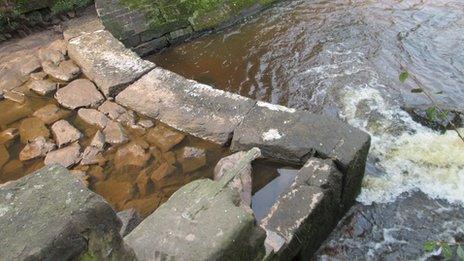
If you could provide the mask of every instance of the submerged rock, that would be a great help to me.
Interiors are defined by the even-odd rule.
[[[54,123],[51,128],[55,140],[57,144],[60,148],[66,145],[74,142],[79,140],[79,139],[83,137],[82,133],[73,126],[68,122],[65,120],[61,120]]]
[[[117,169],[120,169],[125,166],[129,166],[129,165],[138,167],[143,168],[147,163],[151,155],[145,151],[141,146],[132,142],[119,148],[115,155],[114,160],[114,164]]]
[[[24,161],[34,159],[40,157],[44,157],[48,154],[47,153],[55,149],[56,145],[52,142],[48,141],[43,137],[37,137],[37,138],[27,144],[26,145],[20,153],[18,158],[22,161]]]
[[[85,149],[82,155],[81,165],[91,165],[106,161],[102,154],[104,150],[105,143],[105,138],[102,132],[101,131],[97,131],[97,132],[93,138],[90,145]]]
[[[97,193],[101,195],[113,205],[118,209],[122,209],[126,202],[133,198],[135,194],[135,189],[132,183],[127,181],[120,181],[112,179],[108,179],[108,180],[95,183],[94,188]]]
[[[18,129],[14,128],[9,128],[1,132],[0,133],[0,145],[4,145],[7,147],[19,137],[19,133]]]
[[[135,114],[131,111],[127,110],[123,107],[111,101],[106,100],[98,109],[100,111],[110,118],[111,119],[121,123],[128,126],[131,126],[135,124]]]
[[[106,140],[109,144],[116,145],[125,143],[128,141],[128,137],[126,135],[124,130],[120,124],[120,123],[112,121],[109,121],[103,132],[105,136]]]
[[[88,124],[91,125],[97,126],[98,128],[103,129],[105,128],[109,120],[103,113],[95,109],[87,109],[83,108],[78,110],[78,117]]]
[[[67,168],[77,164],[80,160],[80,155],[81,155],[80,151],[81,147],[78,143],[74,143],[64,148],[63,148],[49,152],[46,156],[45,160],[44,161],[45,165],[50,165],[57,164],[62,165],[62,166]]]
[[[5,146],[0,144],[0,169],[7,163],[10,157],[9,153]]]
[[[54,93],[57,89],[57,84],[51,81],[47,80],[34,80],[36,81],[32,81],[29,85],[29,88],[33,91],[41,95],[48,95]]]
[[[69,116],[71,113],[70,111],[60,108],[57,106],[53,104],[49,104],[39,109],[33,113],[33,116],[38,118],[42,120],[45,124],[51,124],[57,121],[65,118]]]
[[[162,152],[166,152],[172,149],[176,145],[180,143],[185,137],[183,133],[173,130],[165,126],[159,125],[149,130],[145,137],[148,142],[152,145],[158,147]]]
[[[6,91],[3,96],[4,96],[4,98],[20,104],[24,104],[26,102],[26,98],[25,95],[21,92],[14,90],[10,90],[12,91]]]
[[[39,137],[43,137],[47,138],[50,137],[50,133],[48,129],[45,125],[43,121],[38,118],[34,117],[30,117],[32,118],[27,118],[22,121],[19,128],[19,133],[21,140],[22,143],[26,143],[35,139]]]
[[[58,90],[55,95],[55,99],[57,99],[58,103],[64,107],[71,109],[75,109],[85,107],[96,107],[103,102],[104,98],[102,94],[97,90],[95,86],[91,81],[84,79],[78,79],[73,81],[66,86]]]
[[[175,166],[170,164],[166,162],[163,162],[157,169],[153,171],[150,178],[151,178],[155,185],[159,186],[162,180],[169,177],[174,174],[176,173],[177,169]]]
[[[192,172],[206,165],[206,154],[204,149],[192,147],[184,147],[181,151],[181,152],[178,156],[178,160],[182,167],[184,173]]]

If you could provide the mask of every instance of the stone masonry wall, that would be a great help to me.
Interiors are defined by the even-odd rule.
[[[165,47],[171,44],[187,38],[197,33],[216,28],[262,9],[277,0],[194,0],[190,1],[180,0],[96,0],[95,2],[98,14],[107,30],[126,45],[142,56]]]

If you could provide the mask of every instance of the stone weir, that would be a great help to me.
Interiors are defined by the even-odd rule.
[[[161,0],[96,0],[95,3],[98,14],[105,28],[126,45],[142,56],[193,36],[229,25],[241,19],[257,12],[265,8],[278,0]]]
[[[121,225],[114,212],[105,201],[85,188],[63,168],[51,166],[18,180],[0,186],[0,240],[0,260],[50,259],[145,260],[290,260],[294,258],[308,260],[351,206],[360,190],[371,136],[337,119],[254,100],[207,86],[180,76],[141,59],[104,29],[71,38],[68,43],[68,55],[100,91],[94,93],[101,98],[101,93],[123,106],[189,134],[230,148],[236,153],[221,160],[215,168],[215,180],[203,179],[187,184],[172,195],[170,199],[128,233],[139,222],[127,221],[131,213],[124,213],[124,232],[118,233]],[[301,166],[293,182],[278,198],[263,220],[256,220],[250,207],[251,189],[251,161],[261,157]]]

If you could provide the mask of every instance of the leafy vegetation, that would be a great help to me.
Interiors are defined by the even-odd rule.
[[[423,249],[424,251],[429,253],[433,253],[434,255],[443,257],[446,260],[451,260],[456,256],[459,260],[464,261],[464,250],[462,245],[460,244],[454,244],[456,248],[455,253],[452,249],[453,244],[448,244],[450,243],[438,241],[429,241],[425,243],[424,242]]]

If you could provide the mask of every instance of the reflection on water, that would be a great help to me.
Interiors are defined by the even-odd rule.
[[[455,0],[353,1],[344,0],[328,1],[297,0],[285,1],[261,14],[243,25],[229,29],[220,34],[209,35],[165,51],[149,58],[161,66],[202,82],[250,97],[301,109],[328,114],[345,119],[352,124],[369,132],[372,136],[372,144],[363,191],[359,198],[364,203],[392,201],[401,192],[417,188],[434,197],[440,197],[456,202],[464,202],[464,193],[460,188],[464,187],[464,145],[451,130],[442,135],[415,122],[402,108],[429,107],[431,102],[422,94],[412,93],[412,89],[420,87],[433,95],[439,105],[447,109],[463,112],[464,82],[464,2]],[[398,74],[407,69],[412,76],[403,84],[398,81]]]

